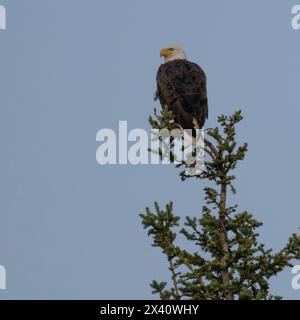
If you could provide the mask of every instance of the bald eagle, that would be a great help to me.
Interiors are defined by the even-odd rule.
[[[185,53],[179,46],[171,45],[164,48],[160,51],[160,56],[165,58],[165,62],[159,67],[157,74],[157,91],[155,96],[155,100],[159,99],[160,103],[163,107],[167,106],[174,114],[174,121],[183,129],[202,129],[206,120],[208,117],[208,104],[205,72],[196,64],[187,60]]]

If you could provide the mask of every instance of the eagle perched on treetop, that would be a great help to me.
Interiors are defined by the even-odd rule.
[[[174,113],[175,121],[183,129],[202,129],[206,120],[208,117],[208,104],[205,72],[196,64],[187,60],[185,53],[181,48],[175,45],[171,45],[164,48],[160,51],[160,56],[165,58],[165,62],[159,67],[157,74],[157,90],[155,100],[158,99],[163,107],[167,106],[169,110]]]

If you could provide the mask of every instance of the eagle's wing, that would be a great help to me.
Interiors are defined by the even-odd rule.
[[[197,64],[184,60],[175,60],[161,65],[157,74],[157,87],[156,98],[159,99],[162,106],[166,106],[175,113],[175,121],[181,125],[185,129],[190,129],[196,127],[202,128],[208,116],[208,105],[206,83],[206,77],[205,73]],[[194,123],[196,119],[197,125]]]

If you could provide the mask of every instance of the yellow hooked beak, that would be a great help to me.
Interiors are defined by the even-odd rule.
[[[167,49],[162,49],[160,52],[160,57],[164,57],[167,58],[171,56],[171,51]]]

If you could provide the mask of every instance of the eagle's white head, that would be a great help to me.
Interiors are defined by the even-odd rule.
[[[166,63],[167,62],[172,61],[178,59],[186,59],[186,56],[183,49],[178,46],[174,45],[170,45],[165,47],[160,51],[160,57],[164,57]]]

